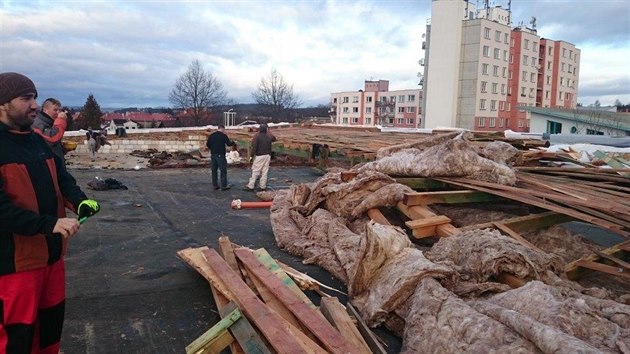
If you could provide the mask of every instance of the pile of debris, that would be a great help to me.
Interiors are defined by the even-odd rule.
[[[513,230],[531,218],[539,220],[552,217],[584,220],[603,227],[624,237],[628,236],[628,179],[622,176],[612,178],[617,184],[586,188],[563,182],[520,173],[509,165],[523,162],[523,153],[508,144],[488,144],[482,149],[471,143],[465,134],[444,134],[430,137],[416,143],[386,149],[378,153],[379,159],[347,171],[332,171],[313,183],[297,185],[276,194],[271,210],[271,221],[277,244],[288,252],[304,258],[304,263],[319,265],[347,284],[351,303],[356,306],[365,322],[372,327],[384,325],[403,338],[403,353],[476,352],[517,352],[569,353],[630,352],[630,296],[614,294],[605,289],[584,287],[567,279],[567,259],[542,249]],[[427,206],[434,200],[447,204],[454,198],[465,201],[497,200],[495,196],[515,200],[556,212],[462,229],[455,228],[448,217],[436,214]],[[453,194],[421,195],[391,176],[422,177],[454,188]],[[598,251],[599,260],[614,261],[614,266],[583,259],[578,266],[598,270],[617,267],[619,274],[628,276],[629,264],[611,255],[630,250],[628,242],[624,242],[615,250]],[[381,211],[396,207],[411,220],[404,223],[409,230],[391,224]],[[416,238],[439,237],[430,249],[422,249],[410,241],[407,230]],[[612,206],[600,205],[605,198]],[[457,186],[471,189],[457,191]],[[585,191],[581,196],[576,189]]]

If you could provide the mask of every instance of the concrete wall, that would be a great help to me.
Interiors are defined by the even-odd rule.
[[[190,134],[187,139],[172,140],[150,139],[129,139],[121,138],[107,140],[113,145],[104,145],[99,151],[99,153],[130,153],[135,150],[141,150],[145,151],[149,149],[155,149],[159,151],[175,152],[180,151],[187,152],[205,147],[207,136],[200,134],[201,135]],[[76,153],[89,153],[87,140],[83,140],[77,144]]]

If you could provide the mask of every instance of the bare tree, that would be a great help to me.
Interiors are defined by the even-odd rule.
[[[206,72],[203,68],[199,60],[195,60],[190,65],[186,73],[178,78],[173,89],[169,95],[169,101],[177,108],[184,109],[191,118],[196,126],[210,118],[210,113],[213,107],[224,103],[227,96],[222,84],[211,72]]]
[[[272,117],[277,118],[284,115],[285,116],[294,109],[299,107],[302,104],[299,98],[293,91],[293,84],[289,85],[281,74],[279,74],[275,68],[272,68],[270,75],[262,78],[256,91],[252,93],[252,96],[257,103],[268,107]]]

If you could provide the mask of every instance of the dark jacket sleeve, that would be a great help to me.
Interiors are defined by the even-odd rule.
[[[56,143],[60,141],[63,137],[67,126],[66,120],[62,119],[56,119],[53,123],[52,127],[34,127],[34,130],[48,142],[51,143]]]
[[[54,156],[57,169],[58,173],[58,177],[59,187],[62,194],[65,199],[72,205],[74,209],[73,212],[77,210],[79,204],[84,200],[88,199],[87,197],[77,184],[75,179],[64,167],[64,162],[58,156]]]
[[[34,235],[40,233],[47,234],[51,234],[57,221],[57,218],[49,215],[39,215],[39,214],[29,210],[17,207],[9,197],[5,194],[2,182],[0,180],[0,224],[7,227],[9,233],[15,233],[28,236]]]

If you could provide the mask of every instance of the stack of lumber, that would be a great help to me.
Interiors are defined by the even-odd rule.
[[[214,300],[222,319],[185,349],[187,353],[218,353],[229,345],[232,353],[359,353],[385,352],[383,348],[352,307],[348,305],[347,309],[334,297],[321,298],[320,308],[316,307],[284,270],[297,277],[299,284],[306,288],[318,288],[318,283],[309,277],[275,261],[264,249],[254,250],[242,247],[235,248],[226,237],[220,237],[218,248],[222,255],[209,247],[190,248],[179,251],[177,255],[196,270],[210,282]]]

